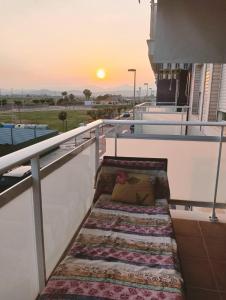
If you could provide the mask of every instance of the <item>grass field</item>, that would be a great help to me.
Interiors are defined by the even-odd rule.
[[[63,123],[58,118],[59,111],[35,111],[33,112],[20,112],[13,113],[13,123],[21,123],[44,124],[48,124],[48,125],[50,129],[54,129],[59,131],[63,131]],[[87,123],[92,121],[91,117],[87,115],[87,111],[67,111],[67,129],[69,130],[78,127],[79,123]],[[9,113],[5,113],[1,112],[0,115],[0,122],[11,123],[12,121],[12,117]]]

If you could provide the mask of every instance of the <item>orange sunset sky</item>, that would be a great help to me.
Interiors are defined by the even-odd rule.
[[[148,50],[146,42],[149,36],[150,20],[150,12],[149,1],[144,0],[139,6],[138,0],[20,0],[0,0],[1,14],[0,21],[1,35],[0,66],[0,88],[48,88],[53,89],[80,88],[92,86],[97,86],[103,88],[116,88],[123,85],[132,85],[132,74],[127,72],[128,68],[137,68],[138,86],[143,86],[144,82],[149,82],[154,88],[154,80],[148,57]],[[96,71],[99,67],[106,70],[106,78],[101,80],[96,77]]]

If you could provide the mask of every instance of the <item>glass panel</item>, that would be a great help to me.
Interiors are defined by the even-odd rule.
[[[45,246],[46,256],[47,276],[49,276],[55,266],[68,245],[89,209],[91,205],[93,197],[93,193],[95,169],[95,144],[92,144],[91,146],[58,168],[45,178],[42,181],[44,228]]]
[[[0,250],[0,299],[8,300],[17,299],[29,300],[37,298],[38,292],[38,278],[35,248],[34,226],[32,196],[32,189],[29,189],[19,196],[14,198],[11,202],[0,209],[0,239],[1,243]]]
[[[136,125],[135,128],[135,133],[144,134],[169,134],[178,135],[185,134],[185,126],[177,125],[179,126],[174,126],[154,125],[156,126],[150,125],[143,125],[145,126],[140,125]],[[172,113],[144,113],[137,119],[140,119],[148,121],[159,121],[157,122],[164,121],[175,121],[179,122],[187,120],[186,119],[186,113],[182,112],[180,113],[176,113],[170,112]]]
[[[225,182],[226,174],[226,143],[223,143],[222,148],[222,152],[221,163],[219,177],[219,178],[218,197],[217,198],[218,202],[225,203],[226,203],[226,186]]]
[[[117,152],[118,156],[168,158],[168,174],[171,192],[171,199],[199,201],[212,202],[214,195],[214,190],[216,175],[216,171],[218,151],[219,144],[214,142],[202,142],[180,141],[163,141],[143,139],[118,139],[118,143]],[[114,139],[107,139],[107,155],[114,155]]]

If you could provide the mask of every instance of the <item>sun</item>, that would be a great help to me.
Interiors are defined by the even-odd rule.
[[[104,79],[106,76],[106,71],[103,69],[98,69],[96,72],[96,74],[97,78],[102,79]]]

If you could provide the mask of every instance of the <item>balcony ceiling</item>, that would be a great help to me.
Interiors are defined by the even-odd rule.
[[[220,0],[211,1],[201,0],[173,0],[169,1],[163,0],[158,0],[157,21],[153,60],[154,63],[174,62],[177,63],[226,63],[226,28],[225,24],[226,12],[226,0]]]

